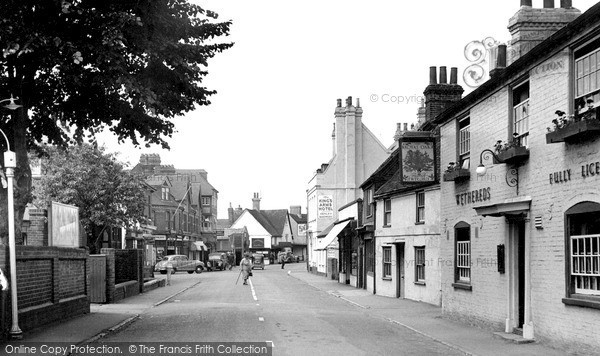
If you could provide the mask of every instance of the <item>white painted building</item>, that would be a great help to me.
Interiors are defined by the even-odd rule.
[[[307,195],[307,230],[309,267],[312,272],[320,274],[327,274],[327,250],[317,250],[320,238],[317,238],[338,219],[338,209],[350,202],[362,197],[362,192],[359,185],[388,157],[389,152],[373,134],[362,122],[362,112],[358,99],[355,107],[350,96],[346,101],[346,106],[342,107],[342,100],[338,99],[337,106],[335,110],[335,124],[332,136],[333,148],[333,156],[329,163],[322,165],[308,182]],[[335,259],[334,253],[330,253],[331,259]]]

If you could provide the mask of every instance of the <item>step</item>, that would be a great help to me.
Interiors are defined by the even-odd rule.
[[[512,333],[498,332],[494,332],[493,334],[495,338],[499,338],[517,344],[522,344],[531,343],[535,342],[535,339],[527,339],[520,335]]]

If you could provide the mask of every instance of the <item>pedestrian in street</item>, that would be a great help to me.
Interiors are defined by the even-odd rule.
[[[230,252],[228,252],[227,255],[227,262],[229,266],[229,270],[231,270],[233,268],[234,262],[234,257],[232,253]]]
[[[286,260],[286,254],[282,253],[281,255],[280,253],[280,257],[281,269],[284,269],[285,264]]]
[[[240,267],[243,278],[243,284],[247,286],[247,281],[250,276],[251,276],[252,272],[252,262],[250,258],[250,254],[249,253],[245,253],[243,258],[240,262]]]

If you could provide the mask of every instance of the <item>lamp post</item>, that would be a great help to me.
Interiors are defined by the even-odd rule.
[[[5,133],[0,130],[7,144],[7,150],[4,154],[4,166],[6,170],[7,185],[8,211],[9,248],[10,277],[11,287],[11,296],[12,324],[10,334],[12,339],[22,339],[22,332],[18,324],[18,311],[17,288],[16,253],[14,217],[14,170],[16,167],[16,153],[10,150],[10,143]],[[13,98],[11,94],[11,99],[6,99],[0,100],[0,102],[11,101],[5,107],[11,110],[15,110],[21,106],[14,102],[17,98]]]
[[[492,150],[488,149],[484,149],[480,154],[480,163],[476,169],[477,176],[484,176],[487,171],[486,165],[483,165],[483,160],[488,159],[490,155],[499,163],[507,163],[499,158]],[[511,168],[506,172],[505,179],[506,182],[509,187],[516,187],[518,196],[518,168]]]

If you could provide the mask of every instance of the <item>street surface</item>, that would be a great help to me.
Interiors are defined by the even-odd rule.
[[[284,271],[277,265],[267,265],[264,270],[254,270],[250,285],[243,285],[241,280],[235,284],[240,270],[207,272],[200,274],[177,273],[170,278],[200,280],[198,284],[157,307],[145,310],[138,320],[119,332],[103,338],[103,342],[272,342],[274,355],[462,355],[458,351],[411,330],[395,324],[384,318],[372,315],[369,311],[307,284],[293,277],[293,273],[305,273],[305,264],[287,264]]]

